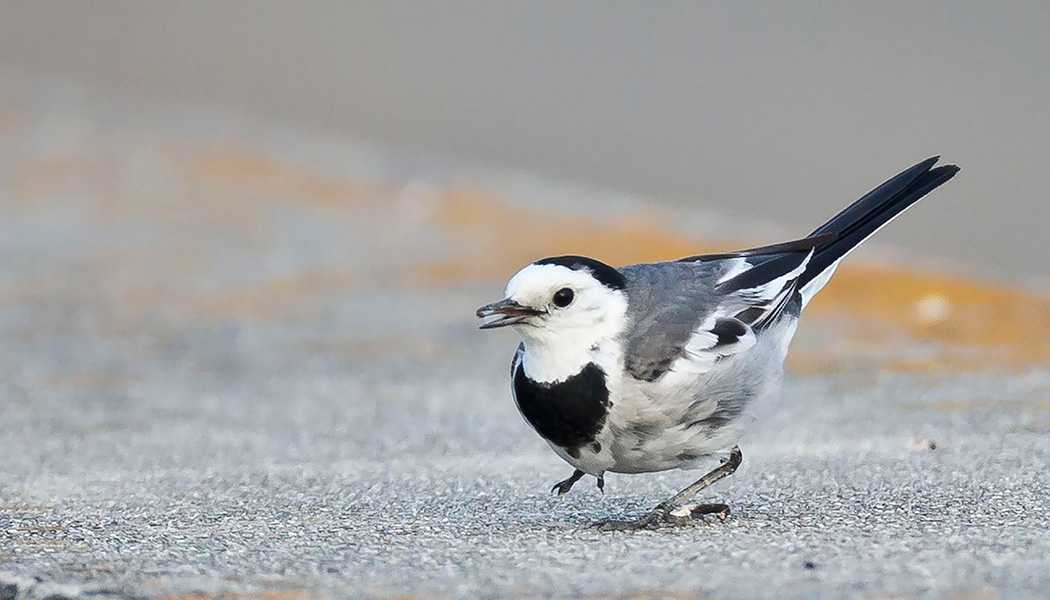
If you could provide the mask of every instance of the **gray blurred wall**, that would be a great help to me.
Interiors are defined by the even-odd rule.
[[[881,241],[976,265],[992,276],[1050,279],[1050,248],[1044,232],[1050,217],[1045,191],[1050,150],[1050,3],[892,2],[763,3],[475,2],[447,2],[0,2],[0,63],[41,74],[61,76],[168,101],[216,105],[366,138],[400,151],[443,154],[645,194],[665,203],[702,203],[741,215],[753,215],[804,232],[887,176],[929,155],[938,154],[964,167],[960,177],[880,235]]]

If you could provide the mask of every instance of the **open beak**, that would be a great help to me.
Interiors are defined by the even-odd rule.
[[[509,298],[480,307],[476,312],[478,318],[497,316],[500,318],[482,324],[479,329],[492,329],[520,323],[533,316],[540,315],[540,311],[521,305]]]

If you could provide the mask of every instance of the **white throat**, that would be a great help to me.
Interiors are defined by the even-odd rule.
[[[526,375],[532,380],[543,383],[555,383],[563,381],[581,372],[588,363],[594,362],[606,370],[612,354],[618,354],[619,344],[614,339],[594,345],[578,346],[569,348],[558,344],[541,344],[525,340],[525,351],[523,357],[523,363]]]
[[[619,372],[622,359],[622,347],[620,336],[625,326],[627,305],[625,298],[617,297],[616,302],[602,307],[601,315],[587,324],[543,327],[520,326],[516,328],[524,343],[523,365],[527,376],[532,380],[543,383],[554,383],[563,381],[579,373],[589,363],[594,363],[608,374]]]

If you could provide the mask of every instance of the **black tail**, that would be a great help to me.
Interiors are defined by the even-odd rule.
[[[934,157],[913,166],[887,181],[865,195],[820,227],[811,233],[809,237],[828,235],[834,235],[832,240],[815,247],[814,253],[805,270],[798,280],[798,289],[803,289],[888,222],[933,190],[953,177],[960,169],[954,165],[933,166],[940,158]],[[815,290],[807,290],[807,296],[811,296],[824,284],[820,284]]]

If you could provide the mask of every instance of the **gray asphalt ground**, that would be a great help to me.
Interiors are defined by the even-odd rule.
[[[690,481],[693,474],[609,475],[604,496],[586,479],[565,497],[552,497],[549,487],[570,472],[522,422],[508,394],[506,370],[515,342],[511,334],[476,332],[472,309],[501,292],[499,279],[455,280],[445,270],[412,270],[422,260],[454,258],[452,234],[436,226],[424,197],[461,175],[404,162],[337,140],[203,111],[143,106],[73,87],[46,85],[7,72],[0,87],[0,599],[99,596],[304,598],[397,597],[1044,598],[1050,593],[1050,374],[1042,363],[983,372],[895,372],[866,357],[822,374],[789,376],[779,405],[762,416],[743,445],[743,468],[704,496],[732,505],[730,519],[637,533],[600,533],[593,521],[639,514]],[[842,324],[804,321],[798,342],[802,350],[823,347]],[[891,353],[936,353],[936,348],[903,338]]]

